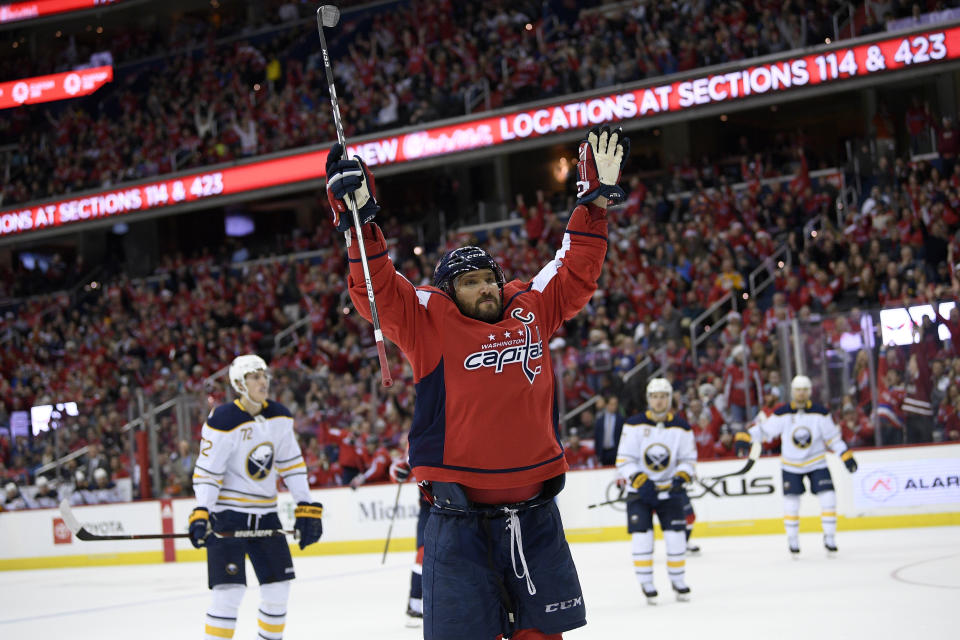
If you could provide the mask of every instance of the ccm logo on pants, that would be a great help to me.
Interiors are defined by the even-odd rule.
[[[573,599],[555,603],[547,604],[544,611],[548,613],[572,608],[576,606],[582,606],[582,596]]]

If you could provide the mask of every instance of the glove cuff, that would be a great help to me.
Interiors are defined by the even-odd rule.
[[[205,507],[196,507],[191,513],[188,519],[188,525],[192,525],[194,522],[202,520],[209,520],[209,510]]]
[[[590,203],[599,196],[606,197],[610,205],[615,205],[621,203],[626,199],[626,195],[623,189],[617,185],[607,185],[601,184],[601,185],[585,194],[577,200],[577,205],[584,205]]]
[[[847,461],[852,459],[853,455],[852,451],[848,449],[840,456],[842,461],[846,462]]]
[[[295,518],[315,518],[319,519],[322,518],[323,508],[322,503],[312,503],[300,502],[295,509],[294,514]]]
[[[684,483],[690,483],[691,479],[690,475],[684,471],[679,471],[674,475],[674,479],[675,478],[681,479]]]

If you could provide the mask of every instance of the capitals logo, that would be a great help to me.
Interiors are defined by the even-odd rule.
[[[272,467],[274,459],[274,449],[272,444],[268,442],[259,445],[250,451],[247,460],[247,471],[250,477],[255,480],[262,480],[267,477]]]
[[[483,368],[494,368],[496,373],[501,373],[506,365],[520,364],[523,372],[531,386],[542,370],[542,365],[538,364],[534,367],[534,361],[542,360],[543,350],[539,326],[535,325],[535,316],[533,312],[526,312],[521,308],[516,308],[509,315],[522,323],[522,335],[512,339],[482,345],[482,349],[467,355],[464,361],[464,368],[471,371]],[[506,331],[504,337],[511,338],[511,332]],[[491,334],[489,339],[494,340],[496,334]]]

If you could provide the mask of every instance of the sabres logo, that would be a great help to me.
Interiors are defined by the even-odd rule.
[[[655,472],[660,472],[666,470],[669,466],[671,459],[671,452],[667,447],[660,443],[653,443],[644,452],[644,462],[647,468]]]
[[[810,447],[812,443],[812,435],[809,429],[803,425],[793,431],[792,436],[793,442],[798,449],[806,449]]]
[[[246,464],[248,475],[255,480],[263,480],[268,476],[274,461],[274,449],[272,444],[268,442],[259,445],[252,449],[248,455]]]

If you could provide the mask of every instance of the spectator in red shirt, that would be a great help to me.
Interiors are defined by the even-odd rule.
[[[349,429],[329,429],[330,435],[338,441],[339,449],[338,464],[342,472],[341,480],[342,484],[348,484],[365,469],[363,462],[363,449],[360,444],[363,431],[361,423],[356,423]]]
[[[385,482],[389,480],[389,470],[391,462],[390,454],[386,447],[380,445],[380,438],[376,435],[372,434],[367,436],[364,450],[361,457],[363,466],[363,472],[354,477],[350,482],[350,486],[355,489],[364,483]]]
[[[953,167],[960,149],[960,136],[954,124],[953,118],[946,114],[942,119],[941,124],[937,129],[937,149],[941,166],[939,167],[942,175],[951,175],[953,171]]]
[[[911,100],[911,104],[908,108],[905,114],[905,118],[908,132],[910,137],[910,148],[912,153],[920,153],[923,139],[928,128],[932,121],[929,111],[929,105],[925,103],[921,104],[919,96],[914,95]]]
[[[733,428],[737,430],[743,429],[746,422],[754,417],[760,406],[760,400],[763,395],[763,385],[759,373],[759,368],[755,362],[746,361],[748,352],[745,345],[736,345],[731,352],[731,360],[724,373],[724,398]]]
[[[955,442],[960,441],[960,393],[953,395],[952,402],[945,401],[941,406],[938,412],[937,419],[937,429],[941,431],[943,440],[950,442]]]
[[[714,445],[714,453],[713,458],[718,459],[732,458],[736,457],[734,446],[734,439],[732,433],[727,429],[722,430],[719,438]]]
[[[694,398],[684,412],[686,419],[693,429],[698,455],[698,460],[708,460],[716,457],[716,444],[719,439],[724,422],[722,415],[714,405],[705,406],[699,398]]]
[[[844,406],[841,418],[838,423],[841,429],[843,439],[851,448],[860,447],[871,447],[875,445],[874,429],[868,416],[848,398]]]
[[[564,451],[564,455],[571,469],[593,469],[596,465],[594,448],[584,443],[580,440],[578,429],[572,427],[568,432],[568,437],[566,446]]]

